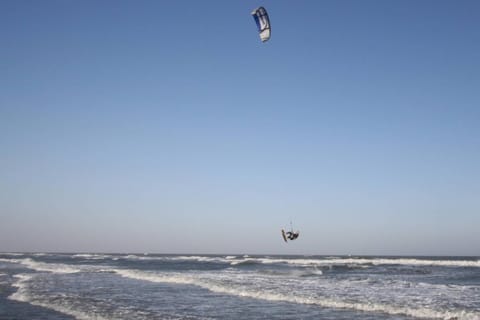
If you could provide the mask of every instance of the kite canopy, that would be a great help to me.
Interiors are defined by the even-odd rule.
[[[270,23],[268,15],[266,10],[264,7],[260,7],[252,11],[252,15],[257,25],[259,33],[260,38],[262,42],[265,42],[270,39],[271,31]]]

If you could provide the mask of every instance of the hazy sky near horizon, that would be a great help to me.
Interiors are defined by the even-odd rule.
[[[41,251],[210,253],[480,255],[480,1],[278,1],[0,1],[0,251]],[[272,40],[261,44],[250,11],[261,4],[267,8],[272,22]],[[280,236],[281,227],[289,227],[290,221],[302,232],[298,240],[285,245]]]

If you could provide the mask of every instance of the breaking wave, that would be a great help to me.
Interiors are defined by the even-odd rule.
[[[36,298],[29,292],[28,287],[28,282],[33,279],[36,275],[28,274],[20,274],[13,276],[19,279],[11,285],[17,288],[17,291],[12,294],[7,298],[11,300],[29,303],[29,304],[46,308],[68,315],[72,316],[80,320],[106,320],[108,319],[93,313],[88,313],[73,309],[71,305],[66,302],[62,302],[61,299],[56,299],[52,301],[47,302]]]
[[[257,288],[253,288],[249,286],[240,286],[236,287],[224,284],[199,277],[177,274],[159,274],[133,270],[126,270],[118,269],[114,271],[122,277],[160,283],[168,283],[190,285],[194,285],[216,293],[227,294],[242,297],[272,301],[277,302],[284,302],[300,304],[315,305],[326,308],[345,309],[367,312],[383,313],[393,315],[405,315],[419,318],[436,319],[447,319],[478,320],[480,317],[480,313],[469,312],[461,310],[442,310],[426,308],[417,308],[377,303],[367,303],[338,300],[327,298],[296,295],[289,295],[272,290]]]
[[[421,266],[461,267],[480,267],[480,260],[440,260],[424,259],[402,258],[334,258],[330,259],[326,258],[310,259],[299,259],[265,258],[248,258],[231,261],[231,265],[236,265],[246,263],[273,264],[285,264],[301,266],[322,266],[341,265],[349,267],[375,265],[398,265]]]
[[[86,254],[78,254],[72,255],[72,258],[74,258],[89,259],[94,260],[100,260],[112,258],[112,256],[111,255],[101,254],[88,254],[84,253]]]
[[[41,272],[62,273],[74,273],[81,272],[82,269],[74,267],[70,265],[63,264],[51,263],[38,262],[30,258],[25,258],[23,259],[0,259],[0,262],[15,263],[23,265],[30,269]]]

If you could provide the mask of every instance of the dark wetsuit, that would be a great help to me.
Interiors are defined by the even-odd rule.
[[[298,237],[298,233],[294,233],[289,231],[290,232],[285,233],[287,234],[287,238],[291,240],[293,240],[297,238]]]

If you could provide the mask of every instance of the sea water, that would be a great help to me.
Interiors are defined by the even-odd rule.
[[[373,257],[317,256],[178,255],[136,254],[100,254],[0,253],[0,319],[235,319],[480,319],[480,259],[476,257]]]

